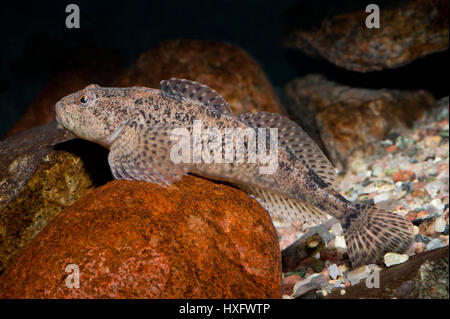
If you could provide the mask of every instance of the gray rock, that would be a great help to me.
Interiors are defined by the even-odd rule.
[[[426,251],[433,250],[438,248],[445,247],[446,245],[446,244],[442,242],[439,238],[435,238],[429,242],[426,246],[425,252]]]
[[[431,197],[435,197],[445,186],[445,184],[440,181],[433,181],[435,182],[428,183],[425,187],[425,189]]]
[[[313,277],[309,277],[309,278],[299,282],[294,286],[294,297],[297,298],[302,296],[309,292],[320,289],[328,284],[328,280],[326,278],[323,274],[319,274],[319,275]]]
[[[414,241],[417,242],[422,242],[426,244],[428,244],[431,240],[432,239],[427,236],[420,234],[418,234],[414,236]]]
[[[335,279],[339,276],[339,270],[336,264],[333,264],[329,266],[328,269],[329,276],[334,280]]]

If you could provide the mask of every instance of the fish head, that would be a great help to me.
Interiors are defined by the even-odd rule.
[[[92,84],[77,92],[66,96],[56,103],[55,108],[57,122],[73,134],[80,138],[95,142],[108,148],[112,136],[117,135],[117,131],[131,116],[129,111],[126,106],[128,101],[129,95],[126,88],[105,88],[95,84]]]

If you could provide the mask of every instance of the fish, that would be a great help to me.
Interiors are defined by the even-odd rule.
[[[332,216],[342,225],[348,255],[353,267],[382,262],[385,252],[405,253],[413,243],[414,231],[412,223],[401,216],[386,210],[349,201],[337,191],[337,180],[336,171],[328,159],[317,145],[300,126],[283,115],[265,112],[234,114],[230,106],[218,92],[205,85],[191,80],[174,78],[161,81],[159,89],[141,87],[109,88],[93,84],[63,98],[55,104],[56,121],[77,137],[99,144],[109,150],[108,161],[114,179],[137,180],[146,181],[164,187],[170,187],[189,173],[213,180],[230,183],[246,192],[257,200],[269,213],[270,217],[319,224]],[[236,154],[244,154],[241,161],[218,161],[192,160],[195,155],[186,160],[174,160],[174,149],[181,150],[185,147],[204,146],[205,140],[188,143],[194,140],[194,135],[180,144],[184,137],[180,132],[193,134],[196,129],[204,132],[214,130],[220,138],[204,155],[218,155],[216,159],[224,158],[225,154],[223,146],[230,130],[238,132],[260,132],[264,129],[275,129],[274,134],[259,135],[255,151],[275,154],[276,161],[269,173],[262,171],[262,161],[250,161],[254,150],[248,146],[254,141],[251,135],[244,135],[244,149],[236,148]],[[271,143],[264,149],[264,140]]]

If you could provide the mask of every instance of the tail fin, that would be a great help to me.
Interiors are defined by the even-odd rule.
[[[356,211],[344,217],[342,223],[348,254],[353,267],[355,268],[367,264],[382,263],[383,259],[385,253],[390,252],[402,253],[406,252],[412,243],[414,235],[414,230],[411,222],[393,213],[374,207],[357,204]]]

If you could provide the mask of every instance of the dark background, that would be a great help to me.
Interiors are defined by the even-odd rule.
[[[1,5],[0,18],[1,41],[0,66],[0,136],[4,134],[20,116],[46,82],[60,72],[70,68],[86,65],[86,58],[92,52],[114,53],[117,63],[131,64],[141,53],[165,40],[176,38],[204,39],[229,42],[245,49],[260,63],[280,95],[286,83],[296,77],[313,72],[325,74],[329,79],[357,87],[415,89],[428,89],[437,98],[448,95],[447,82],[444,77],[448,68],[448,51],[431,55],[399,69],[363,74],[344,70],[323,61],[315,61],[297,52],[284,49],[281,44],[284,27],[283,13],[295,4],[295,0],[264,1],[252,0],[193,1],[179,0],[156,0],[149,1],[38,1],[24,5],[15,4]],[[65,6],[71,3],[79,4],[81,15],[81,29],[66,29],[65,24],[66,15]],[[330,13],[336,6],[336,1],[315,1],[310,2],[322,5]],[[88,65],[94,68],[102,59],[101,55],[95,54],[96,61],[90,61]]]

